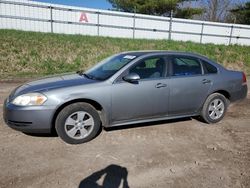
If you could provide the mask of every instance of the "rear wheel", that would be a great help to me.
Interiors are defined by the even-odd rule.
[[[202,109],[201,114],[202,117],[205,122],[210,124],[212,123],[216,123],[222,120],[225,115],[229,102],[225,97],[224,95],[217,93],[213,93],[215,94],[212,94],[207,98],[205,103],[204,104]]]
[[[57,132],[61,139],[70,144],[78,144],[90,141],[92,139],[96,136],[100,128],[101,124],[100,118],[98,113],[94,107],[89,104],[81,102],[77,103],[75,103],[65,107],[58,115],[55,123],[55,127]]]

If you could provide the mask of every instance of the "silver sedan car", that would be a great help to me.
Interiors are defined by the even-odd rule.
[[[160,51],[139,51],[137,52],[124,52],[110,57],[102,61],[86,72],[80,71],[73,74],[66,74],[42,79],[30,82],[18,87],[9,95],[4,104],[4,120],[11,128],[28,133],[48,133],[55,129],[60,137],[66,142],[72,144],[77,144],[89,141],[96,136],[101,127],[110,127],[177,118],[197,116],[201,116],[206,123],[217,123],[224,117],[229,103],[246,98],[247,92],[246,75],[242,72],[228,70],[203,56],[196,54],[182,52]]]

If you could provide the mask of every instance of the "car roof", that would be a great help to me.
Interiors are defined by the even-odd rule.
[[[144,50],[140,51],[128,51],[120,53],[120,54],[136,56],[137,58],[140,57],[148,55],[178,55],[189,56],[199,58],[211,63],[215,66],[218,67],[222,67],[221,65],[205,56],[197,53],[188,52],[180,51],[176,51],[160,50]]]
[[[173,54],[180,55],[186,55],[191,56],[202,57],[207,59],[207,57],[201,55],[196,53],[187,52],[181,51],[175,51],[159,50],[144,50],[142,51],[129,51],[123,52],[120,54],[132,55],[137,57],[147,55],[151,55],[170,54],[175,55]]]

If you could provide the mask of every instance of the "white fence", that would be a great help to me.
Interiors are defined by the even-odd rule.
[[[132,38],[161,39],[166,39],[186,41],[192,41],[201,43],[230,44],[250,45],[250,26],[246,25],[218,23],[184,19],[154,16],[118,12],[67,6],[44,3],[23,0],[7,1],[0,0],[0,29],[13,29],[31,31],[47,32],[71,34],[77,34],[101,36]]]

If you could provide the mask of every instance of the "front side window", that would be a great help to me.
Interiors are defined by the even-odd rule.
[[[85,76],[91,79],[101,80],[105,80],[111,77],[112,76],[123,67],[136,58],[136,56],[127,54],[120,54],[108,58],[98,64],[91,69],[85,72]]]
[[[135,73],[139,75],[141,79],[159,78],[164,77],[165,69],[165,59],[162,57],[149,57],[151,58],[147,58],[141,61],[136,65],[129,70],[130,73]]]
[[[202,71],[200,63],[197,59],[189,57],[177,57],[177,56],[173,58],[172,63],[172,76],[176,76],[191,75],[197,75],[202,74]]]

